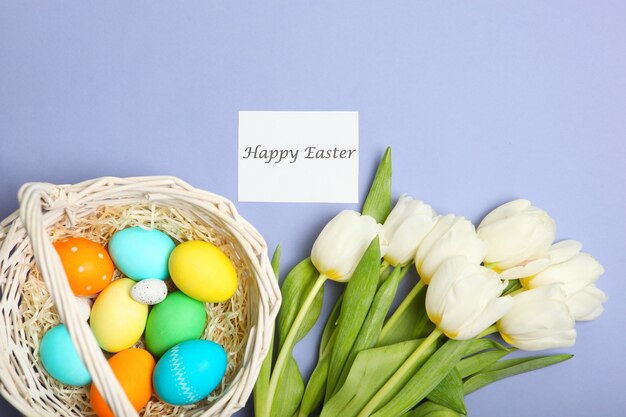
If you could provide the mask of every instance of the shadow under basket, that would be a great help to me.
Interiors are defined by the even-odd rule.
[[[228,369],[222,384],[207,398],[191,406],[175,407],[164,403],[154,395],[139,416],[229,416],[244,406],[252,390],[262,362],[267,353],[280,303],[280,293],[267,253],[267,246],[261,235],[239,215],[231,202],[217,195],[194,188],[174,177],[149,177],[121,178],[105,177],[71,185],[56,185],[44,183],[26,183],[19,192],[20,209],[0,223],[0,345],[0,393],[25,416],[95,416],[89,404],[89,387],[73,387],[61,384],[46,373],[39,358],[39,343],[45,331],[60,323],[64,323],[98,390],[118,417],[137,416],[107,362],[109,355],[100,349],[87,323],[80,320],[76,302],[52,242],[67,237],[84,237],[106,246],[113,233],[126,227],[139,226],[161,230],[171,236],[177,243],[194,239],[208,241],[221,248],[237,268],[238,290],[231,299],[222,303],[205,303],[208,322],[202,338],[221,343],[228,355]]]

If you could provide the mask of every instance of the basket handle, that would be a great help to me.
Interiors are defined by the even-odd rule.
[[[90,374],[95,385],[115,415],[119,417],[137,417],[138,415],[131,404],[114,374],[88,325],[79,318],[76,305],[73,301],[75,297],[71,289],[60,259],[50,240],[45,228],[42,201],[50,201],[58,194],[59,188],[52,184],[42,183],[27,183],[22,186],[18,194],[18,199],[20,203],[20,216],[31,242],[36,262],[40,269],[44,281],[58,310],[61,320],[66,326],[73,343]]]

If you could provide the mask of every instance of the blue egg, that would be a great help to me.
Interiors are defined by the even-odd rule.
[[[174,241],[166,234],[158,230],[147,230],[140,227],[132,227],[115,232],[109,243],[109,253],[115,265],[128,277],[136,281],[145,279],[154,278],[163,280],[169,277],[168,264],[169,257],[175,246]]]
[[[226,371],[227,356],[223,348],[217,343],[206,340],[191,340],[179,344],[166,351],[156,365],[153,376],[153,384],[155,391],[160,399],[172,405],[189,405],[206,398],[220,383]]]
[[[61,324],[47,331],[43,337],[40,344],[40,357],[45,370],[54,378],[64,384],[75,386],[83,386],[91,382],[91,377],[86,367],[80,358],[76,349],[72,343],[70,336],[65,326]]]

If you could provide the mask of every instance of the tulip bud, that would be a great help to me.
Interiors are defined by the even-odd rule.
[[[457,216],[451,214],[444,216],[439,216],[435,225],[422,241],[418,248],[415,259],[416,268],[422,280],[428,284],[442,262],[453,256],[459,255],[463,255],[472,263],[477,265],[481,263],[486,253],[486,244],[477,237],[473,224],[461,216]]]
[[[582,246],[578,241],[564,241],[555,244],[549,253],[552,264],[537,275],[519,280],[525,289],[530,289],[557,284],[561,284],[566,297],[566,302],[576,320],[591,320],[597,318],[603,311],[602,304],[608,299],[602,291],[596,288],[594,284],[604,272],[602,265],[590,255],[586,253],[579,253]]]
[[[332,219],[323,229],[313,245],[311,256],[312,262],[319,272],[330,279],[340,282],[348,281],[368,246],[377,234],[381,243],[381,255],[384,255],[386,248],[386,242],[383,237],[383,226],[377,223],[375,219],[370,216],[349,210],[344,210]]]
[[[384,230],[385,236],[388,241],[388,247],[385,259],[391,266],[404,265],[409,263],[415,256],[418,247],[422,240],[430,231],[435,224],[436,214],[432,208],[428,205],[419,200],[415,200],[405,194],[402,195],[384,223]]]
[[[488,248],[485,259],[485,264],[494,269],[501,272],[501,276],[506,279],[519,278],[532,275],[547,267],[550,261],[545,257],[555,237],[556,227],[554,220],[544,211],[534,206],[527,200],[514,200],[495,209],[486,216],[477,228],[478,237],[487,242]]]
[[[435,273],[427,289],[425,305],[427,313],[431,321],[447,336],[452,339],[463,340],[473,338],[502,317],[511,307],[513,302],[510,296],[500,297],[506,285],[494,271],[471,262],[465,256],[459,255],[450,258],[443,262]]]
[[[498,330],[506,342],[520,349],[534,351],[555,348],[571,347],[575,342],[576,337],[575,322],[566,303],[566,295],[561,285],[552,285],[525,291],[513,297],[513,307],[497,323]]]

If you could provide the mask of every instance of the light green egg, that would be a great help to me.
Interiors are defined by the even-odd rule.
[[[161,356],[169,349],[182,342],[190,340],[199,339],[202,335],[206,326],[207,318],[204,303],[190,297],[179,291],[171,293],[160,303],[153,307],[148,318],[145,335],[147,349],[155,356]]]

